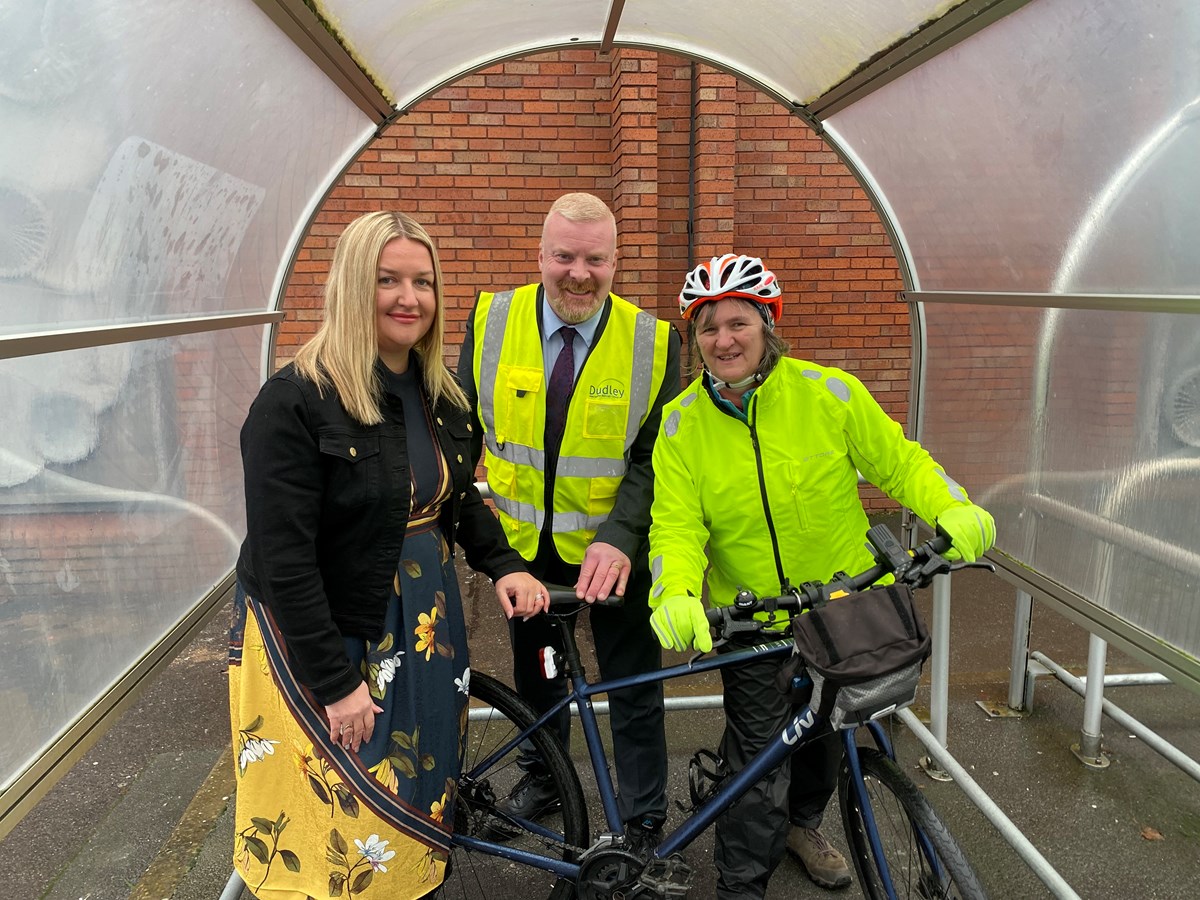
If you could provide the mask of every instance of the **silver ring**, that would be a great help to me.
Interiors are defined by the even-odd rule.
[[[543,593],[539,592],[535,594],[535,600],[537,601],[541,601],[545,599]]]

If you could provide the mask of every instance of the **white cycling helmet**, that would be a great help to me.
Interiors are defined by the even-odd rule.
[[[690,319],[701,306],[710,301],[728,298],[739,298],[759,304],[769,311],[772,325],[782,314],[781,291],[774,273],[767,269],[760,258],[729,253],[700,264],[689,272],[679,296],[680,312],[685,320]]]

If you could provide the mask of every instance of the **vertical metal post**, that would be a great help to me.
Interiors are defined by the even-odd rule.
[[[933,614],[931,670],[931,731],[943,748],[947,743],[947,725],[950,629],[951,576],[947,574],[936,577],[933,584]]]
[[[1104,676],[1106,665],[1107,642],[1094,634],[1089,635],[1089,649],[1084,710],[1084,721],[1079,744],[1073,745],[1071,749],[1084,764],[1096,768],[1102,768],[1108,766],[1108,760],[1101,751],[1101,722],[1103,711]]]
[[[931,639],[930,735],[944,749],[947,743],[947,727],[949,664],[949,637],[951,586],[951,575],[938,575],[933,582],[933,609]],[[950,774],[943,769],[933,755],[926,755],[919,760],[919,764],[926,775],[935,780],[946,782],[952,780]]]
[[[1031,711],[1033,699],[1032,680],[1028,675],[1029,661],[1029,646],[1033,603],[1031,594],[1019,589],[1016,594],[1016,602],[1010,662],[1010,678],[1008,698],[1008,705],[1011,709],[1026,712]]]

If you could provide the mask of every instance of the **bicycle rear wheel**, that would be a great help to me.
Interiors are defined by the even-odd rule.
[[[473,778],[468,773],[537,719],[532,708],[511,689],[488,675],[473,672],[470,684],[471,697],[495,709],[489,718],[470,721],[455,811],[455,833],[503,843],[508,847],[571,861],[588,842],[588,824],[585,801],[576,770],[558,738],[545,727],[530,736],[558,792],[562,807],[539,820],[538,825],[555,833],[556,837],[536,834],[518,826],[495,806],[510,795],[524,773],[517,764],[519,750],[515,747]],[[566,900],[574,894],[573,882],[536,868],[454,845],[439,900],[469,900],[507,896],[535,900]]]
[[[893,760],[877,750],[859,747],[859,759],[868,797],[897,898],[986,900],[986,894],[965,856],[925,797]],[[853,787],[849,761],[843,758],[839,779],[839,805],[854,867],[865,895],[872,900],[886,900],[887,894],[872,856],[861,804]]]

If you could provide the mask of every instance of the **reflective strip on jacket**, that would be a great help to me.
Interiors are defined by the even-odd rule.
[[[700,377],[664,408],[662,425],[653,456],[655,486],[650,537],[651,569],[655,579],[649,600],[653,607],[670,596],[700,594],[706,568],[710,604],[729,605],[740,588],[749,588],[760,596],[779,594],[780,586],[768,517],[772,525],[785,577],[793,584],[828,579],[836,572],[858,573],[873,564],[864,539],[869,523],[859,497],[858,473],[931,524],[948,507],[968,503],[967,495],[918,443],[906,439],[901,426],[887,415],[857,378],[841,370],[785,357],[750,397],[746,422],[718,407]]]
[[[670,326],[611,293],[609,316],[577,376],[554,471],[552,531],[557,554],[567,563],[581,564],[585,550],[613,508],[626,467],[627,454],[663,384]],[[481,293],[475,312],[474,376],[478,391],[479,418],[484,430],[485,462],[491,494],[510,544],[527,560],[533,560],[545,519],[545,464],[546,373],[537,314],[538,284],[503,293]]]

